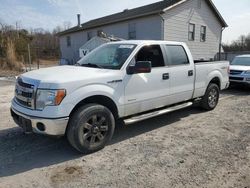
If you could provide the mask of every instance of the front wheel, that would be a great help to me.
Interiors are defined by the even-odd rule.
[[[206,110],[212,110],[217,106],[219,99],[219,88],[217,84],[211,83],[208,87],[204,96],[202,99],[201,103],[201,107],[205,109]]]
[[[73,147],[82,153],[91,153],[99,150],[105,147],[105,146],[111,139],[113,135],[115,126],[115,122],[114,117],[110,110],[104,106],[96,104],[88,104],[81,107],[76,111],[74,113],[70,118],[70,119],[67,131],[67,136],[68,140]]]

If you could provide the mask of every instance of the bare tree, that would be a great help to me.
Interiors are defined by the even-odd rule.
[[[64,21],[63,24],[64,30],[66,30],[70,28],[72,24],[70,21]]]
[[[234,41],[230,44],[224,44],[223,47],[226,52],[237,51],[250,51],[250,34],[246,35],[241,35],[238,39]]]

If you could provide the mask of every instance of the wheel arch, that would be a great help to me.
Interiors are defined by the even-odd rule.
[[[104,95],[94,95],[86,98],[77,103],[70,113],[69,117],[71,117],[74,112],[80,107],[87,104],[93,103],[102,105],[106,107],[111,111],[115,118],[115,119],[119,118],[119,114],[118,109],[116,104],[111,98]]]
[[[221,88],[221,81],[219,77],[217,76],[216,76],[212,78],[208,84],[207,87],[212,83],[217,85],[219,88],[220,90]]]

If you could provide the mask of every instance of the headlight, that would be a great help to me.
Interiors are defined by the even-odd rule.
[[[63,99],[66,95],[66,90],[53,90],[39,89],[37,90],[36,99],[36,109],[41,110],[42,110],[47,106],[56,106],[60,104]]]
[[[250,70],[246,71],[245,70],[245,74],[249,74],[250,76]]]

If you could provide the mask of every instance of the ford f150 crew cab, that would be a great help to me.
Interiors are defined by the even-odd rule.
[[[245,84],[246,85],[250,86],[250,55],[239,55],[241,56],[236,56],[232,62],[230,66],[230,82],[237,83]]]
[[[23,128],[25,132],[33,132],[48,135],[66,135],[71,145],[79,151],[85,153],[93,152],[103,148],[112,137],[117,120],[123,120],[125,124],[129,124],[183,108],[190,106],[195,102],[199,102],[202,107],[207,110],[211,110],[215,108],[219,99],[219,91],[228,87],[229,83],[229,62],[206,62],[194,63],[192,56],[186,44],[177,42],[157,41],[123,41],[105,44],[96,49],[79,61],[76,66],[62,66],[42,69],[28,72],[19,76],[16,83],[15,92],[15,96],[12,101],[11,110],[12,117],[19,126]]]

